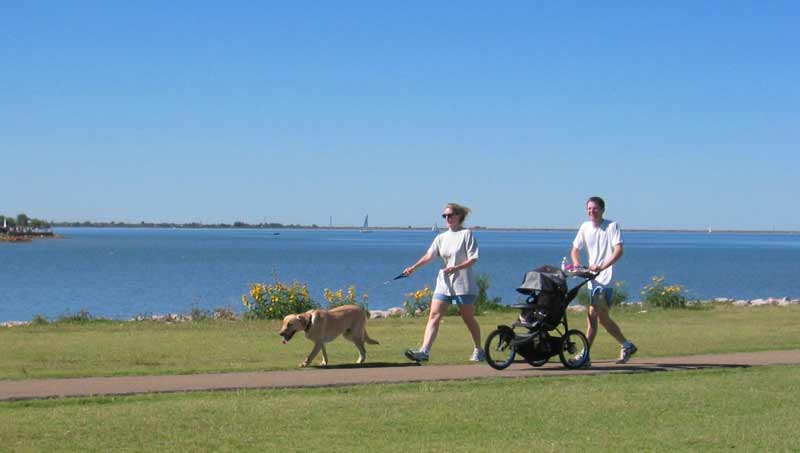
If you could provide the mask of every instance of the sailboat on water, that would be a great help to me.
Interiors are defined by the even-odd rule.
[[[368,213],[365,217],[364,222],[362,227],[359,231],[362,233],[369,233],[373,231],[369,229],[368,218]]]

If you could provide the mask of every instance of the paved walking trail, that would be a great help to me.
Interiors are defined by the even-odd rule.
[[[151,376],[105,377],[23,380],[18,381],[0,380],[0,401],[48,398],[171,392],[340,386],[377,383],[392,383],[468,379],[494,377],[516,378],[613,373],[626,373],[784,364],[800,364],[800,350],[763,352],[634,359],[622,366],[610,361],[593,361],[591,369],[569,370],[563,367],[557,359],[540,368],[535,368],[523,363],[517,363],[502,371],[497,371],[484,364],[446,365],[419,365],[412,363],[374,363],[361,366],[352,365],[284,371]]]

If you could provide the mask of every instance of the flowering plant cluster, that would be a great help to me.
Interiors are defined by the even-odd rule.
[[[359,301],[355,286],[348,287],[346,294],[341,288],[334,292],[327,288],[325,288],[323,292],[329,309],[340,306],[351,304],[360,306],[364,311],[368,310],[368,294],[365,293],[361,295],[361,301]]]
[[[260,283],[252,284],[248,295],[242,295],[242,301],[246,311],[244,315],[245,319],[281,319],[287,315],[303,312],[320,307],[309,295],[308,287],[297,282],[287,285],[276,280],[275,284],[269,285]]]
[[[406,298],[403,302],[405,313],[412,317],[417,315],[419,313],[423,313],[429,309],[431,302],[433,293],[429,286],[425,285],[423,289],[410,293],[405,294]]]
[[[687,302],[686,291],[683,285],[676,284],[672,285],[665,285],[665,276],[653,276],[651,284],[645,286],[641,293],[643,297],[643,302],[646,306],[665,308],[684,308]]]

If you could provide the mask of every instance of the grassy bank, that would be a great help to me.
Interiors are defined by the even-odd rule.
[[[279,323],[271,321],[207,321],[185,323],[96,321],[83,323],[60,323],[0,328],[0,379],[134,375],[294,369],[310,350],[312,344],[300,335],[284,346],[277,334]],[[636,308],[619,308],[614,316],[627,335],[638,344],[640,358],[692,354],[791,349],[800,348],[800,306],[745,308],[723,305],[706,308],[664,311],[655,309],[643,312]],[[405,362],[401,351],[420,344],[425,318],[372,319],[368,324],[370,335],[382,344],[368,347],[368,362]],[[465,363],[471,351],[467,332],[459,317],[449,317],[444,320],[430,363],[438,364]],[[339,339],[328,347],[331,364],[353,363],[358,355],[352,344]],[[617,357],[618,347],[605,332],[600,332],[592,352],[593,358],[599,360]],[[511,323],[516,313],[491,313],[478,318],[485,335],[497,325]],[[575,327],[585,330],[582,314],[571,314],[571,321]]]
[[[6,451],[325,451],[520,451],[534,449],[538,451],[650,451],[732,449],[763,451],[787,451],[800,449],[800,394],[794,390],[800,385],[800,367],[778,366],[757,368],[509,380],[497,379],[455,382],[360,386],[341,388],[198,393],[0,403],[0,438]],[[585,412],[586,398],[591,397],[591,411]]]

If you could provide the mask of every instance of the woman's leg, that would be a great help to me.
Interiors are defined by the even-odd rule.
[[[474,304],[462,304],[458,306],[459,308],[459,312],[471,335],[475,348],[482,349],[481,340],[481,336],[479,324],[475,318],[475,308]]]
[[[433,299],[431,303],[428,322],[426,326],[422,347],[422,351],[429,352],[431,347],[437,336],[442,317],[447,313],[450,303],[442,300]]]

